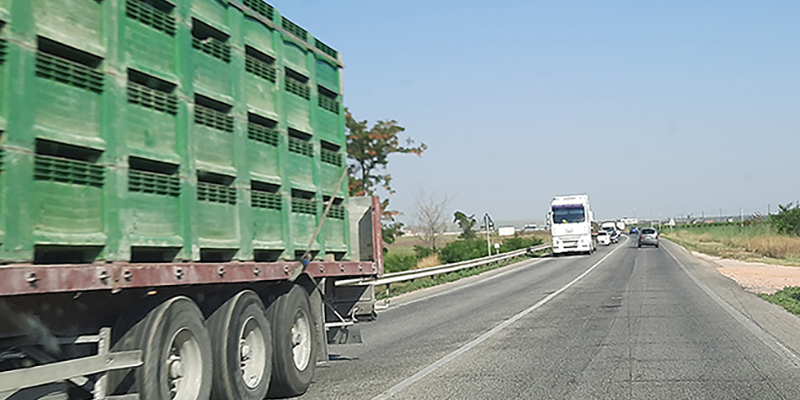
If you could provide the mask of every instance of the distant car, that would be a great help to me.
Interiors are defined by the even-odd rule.
[[[599,231],[597,237],[598,244],[609,245],[611,244],[611,239],[610,234],[606,231],[603,230]]]
[[[629,234],[634,235],[634,234],[638,234],[639,231],[638,230],[636,227],[632,227],[630,230]]]
[[[641,247],[643,245],[652,245],[658,248],[659,246],[659,234],[655,228],[642,228],[640,231],[638,241],[638,247]]]
[[[602,229],[605,232],[609,235],[610,242],[613,243],[618,243],[619,241],[619,235],[620,237],[619,231],[612,227],[606,227]]]

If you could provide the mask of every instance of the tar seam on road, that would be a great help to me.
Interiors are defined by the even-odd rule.
[[[522,311],[491,329],[475,339],[431,364],[422,370],[375,397],[371,400],[383,400],[388,399],[414,384],[448,363],[500,332],[507,327],[547,303],[586,276],[604,261],[623,246],[618,246],[580,275],[556,291],[547,296],[532,306]]]
[[[387,311],[394,310],[422,301],[427,300],[459,290],[465,289],[475,285],[484,283],[488,281],[508,274],[516,271],[522,268],[533,266],[547,260],[547,258],[540,258],[542,259],[535,260],[521,261],[520,263],[530,262],[529,264],[524,266],[518,266],[514,268],[479,280],[465,285],[452,288],[442,292],[437,293],[404,303],[393,306],[390,305],[380,311]],[[451,283],[455,283],[458,281],[454,281]],[[512,263],[509,267],[513,265]]]
[[[796,367],[800,367],[800,357],[787,348],[771,335],[724,300],[698,279],[665,247],[667,253],[681,268],[689,277],[692,281],[729,314],[774,352],[779,356],[785,357],[791,363]]]

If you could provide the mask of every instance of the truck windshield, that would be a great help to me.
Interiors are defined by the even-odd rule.
[[[553,206],[553,223],[557,224],[566,223],[579,223],[585,221],[585,213],[582,205],[563,205],[561,206]]]

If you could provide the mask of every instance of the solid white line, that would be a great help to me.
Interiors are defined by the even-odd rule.
[[[510,325],[534,311],[542,306],[582,279],[620,248],[622,248],[621,244],[605,256],[580,275],[561,288],[547,296],[535,304],[494,327],[477,338],[431,364],[422,370],[375,397],[371,400],[383,400],[388,399],[429,375],[438,369],[482,343],[498,333]]]
[[[680,267],[700,289],[701,289],[728,313],[774,352],[778,355],[784,357],[796,367],[800,367],[800,357],[787,348],[774,337],[759,326],[753,321],[744,315],[719,296],[711,289],[694,276],[665,246],[666,252]]]

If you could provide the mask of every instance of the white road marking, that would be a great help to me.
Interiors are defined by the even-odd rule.
[[[556,291],[547,296],[535,304],[494,327],[477,338],[431,364],[422,370],[375,397],[371,400],[383,400],[388,399],[429,375],[438,369],[482,343],[517,321],[544,305],[586,276],[610,256],[623,246],[619,245],[618,247],[610,252],[580,275]]]
[[[740,323],[774,352],[778,355],[784,357],[796,367],[800,367],[800,357],[780,343],[776,338],[764,330],[751,320],[740,312],[719,296],[711,289],[690,273],[688,269],[665,247],[667,254],[671,257],[699,288],[703,290],[708,296],[718,304],[730,315]]]

